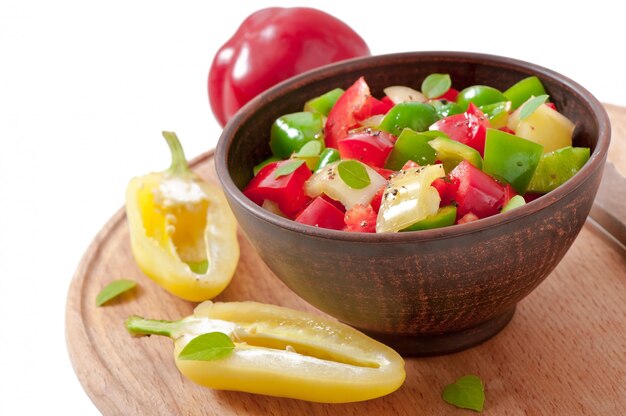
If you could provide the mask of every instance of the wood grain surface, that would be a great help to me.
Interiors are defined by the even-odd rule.
[[[471,413],[446,404],[441,398],[442,388],[464,374],[477,374],[486,385],[485,415],[626,415],[626,251],[590,221],[586,224],[564,259],[550,276],[520,304],[510,324],[497,336],[477,347],[452,355],[406,360],[407,380],[397,392],[383,398],[355,404],[329,405],[234,392],[216,391],[198,386],[183,377],[175,368],[171,340],[161,337],[131,338],[122,324],[132,314],[161,319],[177,319],[192,312],[194,304],[178,299],[161,289],[138,270],[131,253],[125,215],[121,209],[101,230],[81,260],[69,290],[66,313],[66,340],[74,369],[83,387],[98,409],[105,415],[460,415]],[[266,267],[244,237],[240,234],[241,260],[232,283],[216,300],[254,300],[320,313],[286,288]],[[606,105],[614,129],[609,159],[626,175],[626,108]],[[122,277],[138,281],[138,288],[99,308],[95,306],[95,295],[109,282]],[[216,182],[211,153],[207,153],[194,161],[194,168],[206,178]]]

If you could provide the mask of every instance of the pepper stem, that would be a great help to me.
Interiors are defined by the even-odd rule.
[[[135,315],[133,315],[126,319],[125,326],[129,333],[138,337],[150,335],[157,335],[166,336],[172,338],[174,337],[176,333],[180,332],[181,326],[181,321],[172,321],[148,319]]]
[[[189,167],[181,144],[177,136],[174,132],[163,131],[162,133],[170,149],[172,159],[169,171],[174,174],[178,174],[185,173],[189,171]]]

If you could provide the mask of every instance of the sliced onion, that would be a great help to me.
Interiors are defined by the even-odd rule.
[[[391,86],[384,89],[386,96],[395,104],[406,102],[426,102],[427,98],[420,92],[409,87],[403,86]]]

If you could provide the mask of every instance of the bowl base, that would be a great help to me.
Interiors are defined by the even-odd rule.
[[[361,329],[358,329],[371,337],[393,348],[404,357],[412,357],[442,355],[456,352],[470,348],[479,344],[494,336],[498,333],[507,325],[514,315],[515,310],[515,306],[502,314],[471,328],[456,332],[433,335],[412,336],[408,335],[397,335],[378,333]]]

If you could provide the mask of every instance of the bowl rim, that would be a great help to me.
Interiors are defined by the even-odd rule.
[[[595,170],[603,168],[609,146],[611,131],[609,117],[601,103],[586,89],[571,79],[555,71],[536,64],[504,56],[472,52],[448,51],[413,51],[355,58],[331,64],[308,71],[284,81],[263,92],[245,105],[230,119],[224,128],[216,146],[215,161],[217,174],[224,190],[232,199],[249,213],[260,220],[286,230],[316,238],[359,243],[393,244],[448,239],[472,233],[490,230],[501,225],[516,221],[545,209],[578,189]],[[246,197],[233,181],[228,170],[227,157],[237,130],[247,121],[258,108],[270,103],[286,91],[299,88],[319,78],[339,76],[359,69],[364,70],[383,60],[387,64],[418,58],[431,59],[436,58],[441,61],[475,63],[482,66],[488,61],[488,65],[533,73],[540,77],[552,79],[571,92],[582,97],[598,122],[598,141],[588,161],[575,176],[556,189],[516,209],[464,224],[428,230],[391,233],[365,233],[326,229],[303,224],[276,215],[256,204]]]

